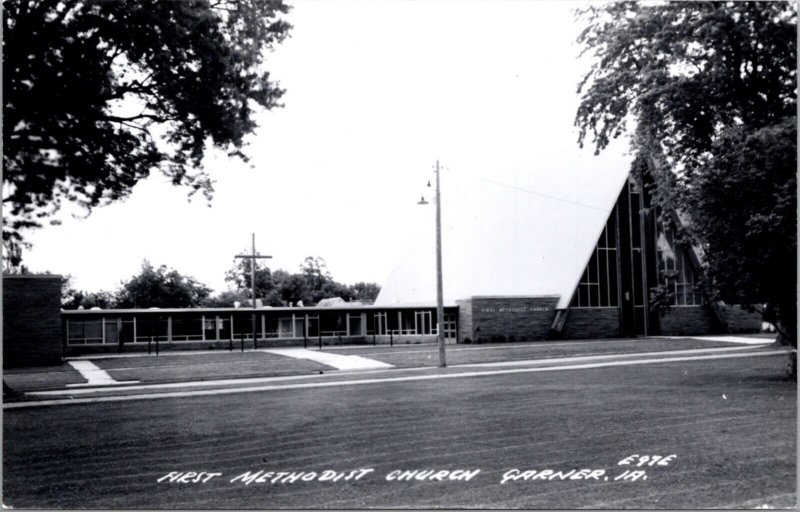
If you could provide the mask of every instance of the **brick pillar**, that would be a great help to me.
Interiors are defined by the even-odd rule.
[[[61,320],[61,276],[53,275],[3,275],[3,366],[7,368],[25,366],[40,366],[60,363],[63,334]]]

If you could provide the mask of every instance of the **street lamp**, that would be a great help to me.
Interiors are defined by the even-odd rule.
[[[436,257],[437,283],[437,331],[439,355],[439,367],[446,367],[446,353],[445,348],[444,325],[443,289],[442,278],[442,253],[441,230],[441,208],[440,185],[440,171],[439,162],[437,159],[435,168],[436,178]],[[423,196],[417,204],[424,205],[429,204]],[[430,188],[430,181],[428,185]]]

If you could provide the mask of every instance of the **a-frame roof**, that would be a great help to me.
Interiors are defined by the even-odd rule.
[[[526,296],[559,295],[559,308],[566,307],[628,174],[631,161],[614,154],[594,156],[589,152],[576,150],[505,170],[488,169],[479,176],[463,176],[455,169],[442,173],[442,230],[444,295],[446,305],[473,296]],[[432,202],[406,221],[415,227],[407,244],[393,248],[400,253],[397,265],[384,283],[375,305],[399,305],[411,303],[436,303],[435,250],[435,207]]]

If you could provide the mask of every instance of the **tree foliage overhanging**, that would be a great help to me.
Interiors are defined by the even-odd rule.
[[[796,347],[796,319],[797,19],[795,2],[716,2],[612,3],[580,10],[577,16],[588,25],[577,41],[595,62],[577,89],[582,99],[574,122],[579,129],[579,144],[592,143],[597,153],[622,134],[630,131],[637,160],[644,161],[656,184],[653,193],[662,210],[677,209],[692,216],[688,239],[702,247],[705,254],[705,281],[712,294],[728,303],[762,307],[767,320],[776,321],[783,336]]]
[[[3,117],[3,165],[4,247],[16,266],[24,243],[20,229],[37,227],[65,202],[76,203],[87,210],[126,197],[134,185],[156,168],[168,176],[173,184],[188,186],[191,193],[200,191],[210,197],[213,184],[201,165],[208,143],[243,159],[244,137],[255,129],[254,110],[276,108],[283,92],[264,69],[265,55],[288,35],[291,26],[281,16],[290,10],[281,0],[186,0],[178,1],[8,0],[3,3]]]

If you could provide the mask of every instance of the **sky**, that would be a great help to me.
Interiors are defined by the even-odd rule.
[[[198,195],[188,201],[188,189],[173,187],[158,173],[136,185],[129,199],[96,209],[86,218],[63,217],[63,223],[27,233],[33,246],[23,257],[30,271],[71,274],[74,286],[88,291],[111,290],[140,271],[143,260],[177,269],[218,291],[226,289],[225,272],[233,266],[233,256],[249,249],[253,232],[258,252],[272,256],[268,266],[296,272],[307,255],[323,257],[334,280],[350,284],[361,281],[384,283],[413,244],[431,245],[432,208],[417,205],[421,194],[428,194],[436,160],[442,164],[442,194],[471,187],[487,192],[523,183],[525,197],[556,209],[577,200],[596,207],[580,209],[603,225],[607,198],[592,196],[597,180],[614,180],[628,168],[627,144],[620,141],[596,158],[591,148],[579,149],[573,121],[578,103],[577,84],[592,62],[580,58],[575,39],[582,28],[570,11],[580,3],[560,1],[358,1],[352,0],[290,1],[291,37],[276,47],[267,60],[267,69],[286,91],[283,108],[258,113],[259,127],[248,139],[249,164],[212,150],[204,164],[216,185],[211,203]],[[491,208],[495,216],[505,208],[502,201],[443,204],[443,221],[467,231],[482,208]],[[503,236],[496,235],[492,242],[503,245]],[[608,169],[611,175],[598,174],[595,169]]]

